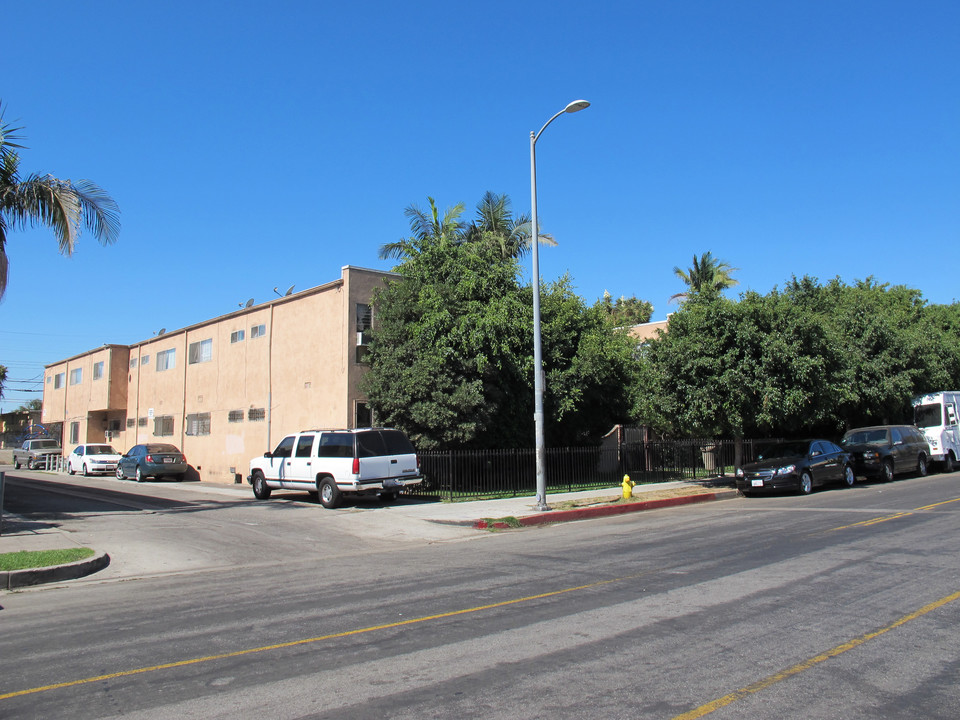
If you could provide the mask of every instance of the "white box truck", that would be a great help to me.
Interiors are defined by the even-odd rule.
[[[945,472],[952,472],[960,458],[960,427],[958,427],[958,408],[960,408],[960,391],[940,391],[913,398],[914,423],[926,438],[931,450],[930,460],[939,463]]]

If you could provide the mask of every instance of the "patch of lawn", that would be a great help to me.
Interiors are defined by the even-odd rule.
[[[46,567],[69,563],[85,559],[94,556],[94,550],[90,548],[72,548],[68,549],[35,551],[20,551],[0,554],[0,571],[10,571]]]

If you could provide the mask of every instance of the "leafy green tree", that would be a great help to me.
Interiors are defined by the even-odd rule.
[[[626,327],[649,322],[655,309],[649,301],[639,299],[635,296],[628,297],[622,296],[614,302],[610,293],[605,291],[602,299],[598,301],[599,310],[607,315],[615,327]]]
[[[574,293],[569,275],[546,285],[541,292],[542,335],[544,351],[546,436],[549,444],[556,446],[588,443],[597,440],[615,424],[629,421],[635,402],[637,364],[634,355],[636,343],[623,328],[617,328],[601,305],[588,307],[582,298]],[[532,289],[528,286],[524,288],[525,304],[532,301]]]
[[[105,191],[89,180],[61,180],[50,175],[31,174],[21,179],[19,150],[24,147],[16,142],[22,139],[17,133],[22,129],[13,127],[4,121],[2,104],[0,107],[0,299],[5,293],[8,281],[9,263],[6,248],[8,231],[43,225],[52,229],[58,241],[61,254],[72,255],[82,228],[86,228],[103,244],[113,243],[119,235],[119,208]]]
[[[740,283],[732,277],[732,273],[739,269],[733,267],[728,263],[713,257],[709,250],[699,257],[693,256],[692,267],[685,271],[676,265],[673,270],[674,274],[684,282],[688,287],[687,291],[671,296],[670,301],[682,302],[688,299],[691,294],[716,293]]]
[[[370,370],[363,379],[363,389],[380,422],[403,428],[419,448],[502,446],[511,448],[524,439],[518,408],[528,398],[532,409],[532,395],[527,389],[525,357],[529,313],[517,291],[515,262],[504,262],[493,245],[443,242],[437,237],[423,243],[398,266],[399,280],[391,281],[374,297],[375,321],[369,345]]]
[[[463,237],[466,242],[478,242],[490,244],[498,248],[503,259],[521,258],[529,251],[532,236],[531,221],[527,214],[513,215],[511,199],[505,194],[497,194],[487,191],[477,206],[475,220],[464,228]],[[537,235],[540,244],[556,246],[555,242],[551,235],[542,233]]]

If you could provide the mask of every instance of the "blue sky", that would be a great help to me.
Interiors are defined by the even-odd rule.
[[[960,4],[953,0],[668,0],[613,2],[270,2],[83,2],[11,3],[3,12],[6,70],[0,89],[6,119],[26,128],[21,171],[95,180],[115,198],[123,211],[120,241],[107,249],[85,234],[73,258],[60,257],[53,236],[42,228],[9,235],[10,282],[0,308],[0,363],[10,368],[4,412],[38,395],[22,392],[46,365],[106,343],[129,344],[237,309],[245,300],[270,301],[275,286],[300,290],[336,279],[343,265],[390,269],[376,257],[380,246],[408,234],[403,208],[433,195],[442,208],[464,201],[470,214],[485,190],[509,194],[517,211],[529,212],[529,134],[572,100],[586,98],[593,106],[555,121],[537,143],[539,224],[560,243],[541,252],[541,275],[549,281],[569,272],[577,291],[590,303],[607,291],[651,300],[658,320],[674,309],[667,299],[684,288],[672,271],[708,249],[738,269],[739,289],[765,293],[797,274],[850,282],[867,277],[918,288],[930,303],[957,300],[960,259]]]

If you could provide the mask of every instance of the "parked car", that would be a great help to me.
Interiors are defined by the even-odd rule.
[[[759,454],[756,462],[747,464],[736,470],[736,481],[738,490],[745,495],[766,491],[793,490],[803,494],[810,494],[815,487],[832,483],[842,483],[848,487],[853,486],[855,481],[853,464],[849,454],[842,448],[829,440],[819,439],[810,439],[779,443]]]
[[[20,469],[22,465],[26,465],[28,469],[32,470],[38,467],[46,465],[48,457],[62,457],[62,448],[56,440],[49,438],[25,440],[19,448],[15,448],[13,452],[13,462],[15,469]]]
[[[163,443],[148,443],[136,445],[125,454],[120,457],[116,469],[116,476],[119,480],[134,477],[137,482],[142,482],[150,477],[157,479],[164,477],[171,477],[175,480],[182,481],[188,468],[186,458],[175,445]]]
[[[67,460],[67,473],[72,475],[79,471],[85,476],[97,473],[115,473],[120,455],[111,445],[96,443],[78,445],[70,454]]]
[[[889,425],[858,428],[847,431],[840,443],[852,456],[857,475],[887,481],[893,480],[895,474],[914,472],[922,477],[927,474],[930,455],[930,448],[922,433],[915,426],[903,425]]]
[[[255,498],[268,499],[273,489],[289,489],[317,493],[321,504],[328,509],[340,506],[344,494],[361,495],[380,495],[382,499],[395,500],[402,489],[420,484],[423,480],[419,467],[419,460],[411,443],[402,431],[386,428],[361,428],[336,430],[308,430],[286,436],[273,451],[251,460],[247,481],[252,485]]]

